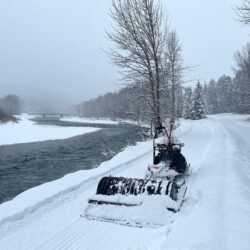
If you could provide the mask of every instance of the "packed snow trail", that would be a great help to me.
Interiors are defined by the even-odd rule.
[[[250,243],[250,143],[250,123],[243,120],[242,116],[220,115],[212,116],[205,120],[197,121],[183,121],[182,129],[176,133],[185,144],[183,152],[192,166],[192,174],[189,181],[189,185],[186,199],[180,212],[173,215],[172,223],[165,227],[153,228],[133,228],[105,222],[89,221],[79,216],[86,209],[88,197],[95,193],[96,186],[102,173],[119,176],[138,177],[144,177],[147,165],[152,159],[151,142],[142,143],[134,148],[121,153],[112,160],[106,163],[106,166],[119,158],[128,163],[90,171],[94,171],[91,177],[72,187],[60,192],[53,190],[54,195],[24,209],[6,212],[5,216],[1,213],[8,208],[9,210],[21,200],[15,202],[18,198],[0,206],[0,248],[4,250],[11,249],[114,249],[171,249],[175,250],[240,249],[250,249]]]
[[[244,121],[239,121],[240,116],[222,115],[209,118],[213,136],[213,144],[205,158],[200,162],[200,166],[195,166],[200,170],[193,177],[193,182],[190,188],[186,204],[178,217],[178,220],[169,235],[165,240],[164,244],[170,247],[170,249],[250,249],[250,242],[249,238],[250,232],[250,137],[250,124]],[[176,241],[176,235],[181,235],[182,241]]]

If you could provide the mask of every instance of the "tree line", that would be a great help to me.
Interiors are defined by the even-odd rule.
[[[4,113],[8,115],[20,115],[21,111],[21,100],[19,96],[11,94],[9,94],[2,98],[0,98],[0,107],[1,113]]]
[[[250,114],[250,44],[248,44],[241,50],[237,51],[234,56],[235,60],[234,77],[223,75],[217,80],[212,79],[207,83],[197,83],[196,88],[178,86],[177,91],[175,91],[175,112],[177,118],[196,119],[194,114],[198,113],[198,117],[203,118],[208,114],[230,113],[231,112],[245,114]],[[114,119],[118,118],[125,119],[130,119],[140,121],[150,121],[151,117],[148,111],[149,106],[146,100],[139,95],[143,95],[143,90],[140,94],[137,87],[133,86],[127,86],[116,92],[106,94],[90,100],[83,102],[75,107],[78,115],[89,117],[106,117]],[[166,112],[164,117],[170,117],[171,103],[171,88],[166,88],[161,99],[162,110]],[[197,102],[201,102],[199,106],[197,106]],[[201,109],[200,115],[197,109]],[[193,116],[189,113],[193,112]],[[196,102],[196,108],[194,103],[194,102]]]
[[[217,80],[212,80],[207,84],[198,82],[195,88],[187,87],[183,87],[183,76],[185,68],[183,66],[181,45],[176,32],[170,28],[167,21],[162,7],[160,1],[154,0],[113,0],[110,15],[114,23],[113,31],[107,33],[110,40],[114,45],[112,49],[107,52],[115,65],[119,67],[126,86],[117,92],[109,93],[79,104],[75,108],[77,114],[88,117],[106,117],[114,119],[118,118],[149,122],[154,121],[158,124],[161,119],[169,118],[174,119],[181,117],[188,119],[201,119],[206,117],[206,114],[213,114],[229,112],[246,113],[250,113],[250,44],[247,44],[242,50],[235,52],[235,62],[234,77],[223,75]],[[237,13],[240,21],[246,24],[250,24],[250,1],[244,0],[241,6],[237,7]]]

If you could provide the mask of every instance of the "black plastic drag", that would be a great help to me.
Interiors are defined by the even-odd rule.
[[[173,200],[177,200],[177,195],[178,189],[176,183],[167,180],[165,181],[160,180],[160,181],[155,180],[141,179],[134,178],[114,177],[104,177],[99,181],[96,194],[99,195],[109,195],[107,196],[119,194],[126,195],[139,195],[143,194],[152,195],[169,195]]]

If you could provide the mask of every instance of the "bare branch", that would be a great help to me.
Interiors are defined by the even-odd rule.
[[[243,0],[242,4],[241,5],[236,7],[236,13],[238,16],[239,21],[244,24],[247,25],[250,23],[250,0]]]

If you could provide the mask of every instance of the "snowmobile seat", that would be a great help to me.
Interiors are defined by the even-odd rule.
[[[154,160],[154,164],[156,165],[160,163],[161,162],[165,162],[170,161],[171,158],[170,157],[168,153],[166,152],[162,152],[164,151],[160,152],[155,156]]]
[[[173,156],[170,168],[171,168],[178,172],[179,173],[185,173],[186,169],[187,169],[187,165],[185,157],[179,152],[177,152],[173,154]]]

